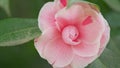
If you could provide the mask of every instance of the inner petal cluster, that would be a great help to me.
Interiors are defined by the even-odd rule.
[[[80,41],[78,37],[79,37],[79,32],[76,26],[68,25],[70,26],[66,26],[62,31],[62,37],[65,43],[69,44],[70,45],[77,45],[81,42]]]

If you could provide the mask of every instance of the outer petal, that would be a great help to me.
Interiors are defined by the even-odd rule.
[[[83,2],[85,1],[82,2],[76,3],[80,5],[85,9],[91,9],[96,11],[99,12],[98,6],[97,8],[94,4],[93,4],[89,2]]]
[[[65,26],[67,25],[71,25],[72,23],[72,25],[80,22],[83,17],[84,12],[82,7],[79,5],[73,5],[69,8],[65,8],[61,10],[57,13],[55,17],[56,21],[56,25],[57,24],[59,29],[61,29]]]
[[[73,60],[71,64],[71,67],[74,68],[84,68],[89,64],[96,59],[97,56],[89,57],[82,57],[75,55]]]
[[[56,32],[58,31],[54,28],[50,28],[52,29],[46,29],[48,30],[44,31],[40,37],[35,39],[35,48],[36,48],[38,52],[41,56],[42,57],[44,58],[43,52],[46,45],[50,40],[54,39],[54,37],[60,36],[59,33],[60,32]]]
[[[105,26],[106,24],[105,30],[101,38],[100,45],[100,50],[99,48],[100,52],[99,50],[99,55],[102,53],[106,46],[110,38],[110,28],[106,20]]]
[[[72,68],[71,65],[69,65],[65,67],[53,67],[56,68]]]
[[[98,42],[97,42],[93,44],[81,42],[80,44],[72,47],[75,54],[80,56],[83,57],[88,57],[96,55],[98,52],[100,47],[100,43]]]
[[[46,59],[48,59],[48,62],[54,66],[52,67],[64,67],[71,63],[73,57],[73,53],[71,47],[70,46],[65,44],[62,40],[62,38],[61,40],[58,36],[58,38],[54,38],[54,40],[49,41],[49,42],[45,48],[44,53]]]
[[[103,35],[102,33],[101,44],[100,48],[101,48],[105,47],[108,42],[110,38],[110,28],[107,21],[104,19],[103,19],[105,23],[104,22],[105,26],[105,29]],[[101,16],[102,18],[104,17],[102,16]]]
[[[62,8],[58,2],[57,1],[55,2],[49,2],[44,5],[41,10],[39,14],[38,20],[39,24],[39,27],[42,31],[48,28],[56,26],[55,25],[55,14]]]
[[[101,18],[99,14],[101,13],[98,13],[90,9],[85,9],[85,13],[86,13],[84,18],[87,18],[89,16],[91,16],[92,20],[92,22],[88,24],[85,25],[81,24],[80,24],[79,28],[80,26],[80,39],[84,41],[85,42],[90,43],[94,43],[99,41],[104,31],[105,27],[105,23],[102,18]],[[82,20],[84,21],[86,19]]]
[[[85,9],[86,9],[90,8],[91,10],[90,4],[87,2],[78,2],[80,3],[75,3],[81,6]]]

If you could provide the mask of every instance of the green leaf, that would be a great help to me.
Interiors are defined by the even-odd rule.
[[[8,15],[3,8],[0,8],[0,20],[8,17]]]
[[[35,48],[34,43],[35,42],[31,41],[29,42],[28,42],[19,46],[9,47],[0,47],[0,68],[52,68],[48,62],[40,57],[36,49]]]
[[[99,60],[101,59],[98,59],[96,60],[91,64],[87,67],[85,68],[106,68],[106,66]]]
[[[13,18],[11,19],[5,19],[0,21],[0,46],[13,46],[25,43],[39,36],[40,35],[40,31],[38,27],[37,20],[35,19],[25,19]]]
[[[9,0],[0,0],[0,7],[4,9],[8,15],[9,17],[11,15],[10,10],[9,4]]]
[[[96,4],[100,7],[100,10],[102,13],[104,15],[111,11],[111,8],[106,4],[107,3],[103,1],[105,0],[98,0],[100,1],[96,0],[85,0]]]
[[[105,16],[107,20],[110,24],[111,27],[116,28],[120,27],[120,13],[112,12],[109,13]]]
[[[10,0],[10,4],[11,14],[13,17],[28,18],[37,18],[38,16],[38,12],[39,14],[41,7],[42,9],[43,5],[49,1],[54,1],[52,0]],[[21,11],[20,12],[20,10],[21,10]]]
[[[120,12],[120,0],[104,0],[111,8],[119,12]]]

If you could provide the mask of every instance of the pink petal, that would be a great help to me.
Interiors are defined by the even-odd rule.
[[[87,2],[78,2],[80,3],[75,3],[81,6],[85,9],[89,9],[90,8],[91,10],[90,4]]]
[[[98,52],[100,47],[100,43],[98,42],[97,42],[93,44],[82,42],[78,45],[74,46],[72,46],[72,47],[75,54],[80,56],[83,57],[88,57],[96,55]]]
[[[92,23],[92,19],[91,16],[88,16],[82,23],[82,25],[87,25],[91,23]]]
[[[94,61],[97,57],[98,56],[88,57],[82,57],[75,55],[71,64],[72,67],[70,68],[84,68],[89,64]]]
[[[89,9],[94,10],[99,13],[99,11],[98,7],[97,7],[94,5],[88,2],[83,2],[85,1],[77,3],[78,4],[84,8],[85,9]]]
[[[102,48],[106,46],[110,38],[110,28],[107,21],[103,19],[105,22],[105,29],[103,35],[102,33],[101,43],[100,41],[101,45],[100,48]]]
[[[106,27],[104,32],[101,38],[100,44],[99,55],[102,53],[106,46],[110,38],[110,28],[106,20]]]
[[[72,68],[71,65],[67,65],[69,66],[61,67],[52,67],[55,68]]]
[[[56,28],[50,28],[52,29],[48,29],[42,33],[42,35],[38,38],[36,38],[34,44],[35,42],[35,47],[40,55],[40,56],[44,58],[43,52],[45,47],[50,40],[55,39],[53,38],[59,36],[59,32],[56,32],[58,31],[54,29]]]
[[[98,13],[92,10],[88,9],[86,9],[85,13],[86,13],[83,21],[81,25],[79,25],[80,31],[80,39],[84,41],[85,42],[89,43],[93,43],[99,41],[101,37],[103,32],[104,32],[105,26],[105,21],[104,23]],[[90,16],[92,19],[92,20],[88,18],[89,20],[86,20],[87,16],[88,17]],[[84,24],[85,21],[85,23],[88,22],[87,24]]]
[[[64,67],[68,65],[69,65],[72,60],[73,56],[73,54],[72,50],[70,46],[65,44],[62,39],[61,40],[58,36],[58,38],[54,38],[54,40],[49,41],[49,42],[45,48],[44,53],[46,59],[48,59],[48,62],[54,66],[52,67]]]
[[[39,27],[42,31],[48,28],[56,26],[55,25],[55,14],[62,8],[59,3],[55,2],[49,2],[45,4],[42,8],[39,14],[38,20],[39,24]]]
[[[69,8],[64,8],[57,13],[55,17],[56,21],[56,25],[57,24],[59,29],[61,29],[65,27],[67,25],[73,25],[80,22],[82,20],[84,12],[82,7],[79,5],[73,5]]]
[[[76,45],[80,44],[81,40],[78,40],[77,38],[79,35],[78,29],[74,26],[69,26],[65,27],[62,31],[62,38],[66,44],[71,45]]]
[[[67,5],[67,0],[60,0],[60,1],[64,7],[65,6]]]

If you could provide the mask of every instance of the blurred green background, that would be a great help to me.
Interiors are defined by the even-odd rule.
[[[104,16],[108,21],[111,27],[111,39],[107,47],[107,48],[103,54],[97,60],[87,67],[88,68],[120,68],[120,0],[86,0],[95,3],[100,7],[101,11]],[[29,42],[18,46],[8,47],[0,47],[0,68],[51,68],[47,61],[41,58],[40,57],[34,46],[33,40]],[[44,4],[49,1],[54,1],[52,0],[0,0],[0,20],[6,19],[9,18],[28,18],[37,19],[39,11]]]

